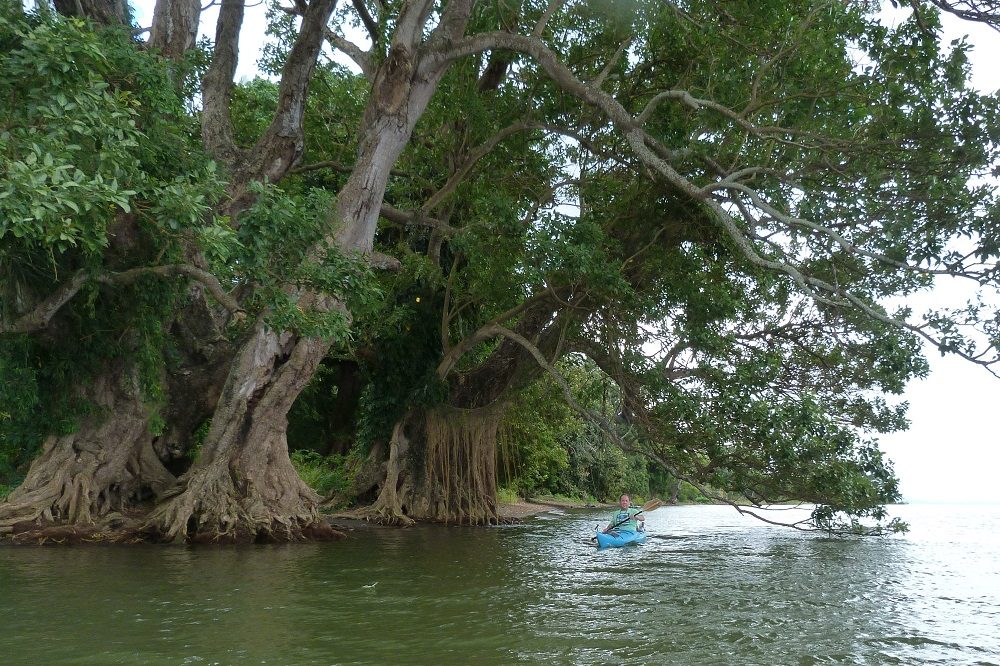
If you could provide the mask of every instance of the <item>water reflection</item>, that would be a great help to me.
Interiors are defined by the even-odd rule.
[[[649,515],[650,538],[644,546],[598,551],[588,541],[601,514],[571,512],[510,529],[430,528],[356,531],[346,543],[299,546],[236,548],[0,548],[0,650],[4,663],[274,663],[285,664],[474,663],[633,664],[1000,663],[1000,570],[995,559],[1000,510],[976,515],[901,507],[915,529],[910,536],[878,540],[830,539],[765,525],[721,507],[667,507]]]

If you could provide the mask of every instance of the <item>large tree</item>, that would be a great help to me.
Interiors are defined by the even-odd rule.
[[[900,427],[902,417],[870,392],[898,393],[907,378],[924,371],[913,335],[986,365],[994,360],[958,334],[960,323],[984,324],[988,347],[997,339],[989,317],[976,308],[921,320],[884,303],[928,286],[935,274],[960,275],[990,286],[995,281],[996,205],[988,189],[969,180],[996,165],[996,102],[966,89],[966,46],[942,47],[930,7],[895,30],[877,24],[874,4],[829,2],[720,3],[520,1],[295,2],[276,21],[271,65],[279,83],[238,89],[233,82],[245,7],[239,0],[222,0],[210,64],[202,77],[200,137],[178,130],[132,141],[168,151],[172,135],[190,139],[179,154],[211,156],[226,183],[221,194],[207,166],[180,184],[102,190],[86,216],[40,191],[65,194],[65,174],[34,182],[33,165],[60,166],[58,145],[83,146],[82,177],[105,185],[120,138],[93,139],[108,114],[158,115],[144,83],[118,70],[156,62],[123,42],[114,67],[85,67],[83,56],[62,57],[67,77],[109,98],[92,115],[67,125],[38,110],[73,96],[5,75],[11,104],[2,149],[9,159],[1,186],[19,194],[4,209],[5,276],[28,265],[42,268],[5,299],[1,328],[22,359],[52,358],[64,331],[112,331],[121,348],[51,387],[90,406],[69,434],[50,436],[20,488],[0,510],[0,529],[30,530],[49,522],[96,524],[145,505],[140,533],[168,539],[292,539],[323,532],[314,494],[294,473],[287,452],[287,414],[334,344],[351,354],[407,365],[379,450],[389,457],[375,514],[478,521],[494,518],[494,443],[505,400],[571,353],[588,355],[622,389],[629,429],[603,423],[604,430],[691,481],[739,491],[754,501],[801,498],[829,506],[815,516],[828,525],[834,511],[866,516],[896,496],[893,478],[864,433]],[[44,77],[38,51],[48,30],[100,51],[80,25],[5,13],[6,60]],[[176,64],[190,44],[193,5],[158,1],[152,43]],[[192,172],[159,153],[127,174],[138,183]],[[387,282],[385,311],[374,305],[370,268],[401,270]],[[349,56],[360,73],[318,62],[324,42]],[[118,316],[121,301],[137,309],[133,326]],[[156,84],[156,94],[179,96],[186,86]],[[418,460],[410,481],[401,480],[404,459]],[[91,230],[90,245],[59,237]],[[88,135],[86,144],[56,136],[68,130]],[[367,48],[347,40],[362,30]],[[141,295],[160,311],[140,311]]]

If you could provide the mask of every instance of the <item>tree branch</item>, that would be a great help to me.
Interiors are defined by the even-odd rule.
[[[327,41],[350,58],[358,66],[361,71],[363,76],[369,81],[373,81],[375,75],[376,69],[372,61],[371,52],[365,51],[352,42],[341,36],[331,29],[326,27],[325,36]]]
[[[369,34],[373,47],[379,43],[381,36],[379,30],[379,26],[370,13],[362,0],[352,0],[352,5],[359,16]]]
[[[250,166],[253,180],[266,180],[273,183],[284,177],[300,157],[303,149],[303,118],[309,82],[326,34],[326,25],[339,0],[312,0],[305,11],[298,34],[284,65],[278,91],[278,104],[271,124],[251,151]]]
[[[174,264],[151,267],[140,267],[117,273],[110,273],[91,275],[84,270],[77,271],[72,277],[32,310],[9,324],[0,322],[0,333],[31,333],[45,329],[60,309],[74,297],[87,282],[91,280],[103,284],[131,284],[144,275],[156,275],[164,277],[186,276],[204,285],[220,304],[230,312],[239,316],[244,315],[244,311],[232,296],[227,293],[215,276],[204,270],[189,264]]]
[[[644,164],[693,200],[704,202],[741,253],[755,265],[789,276],[806,293],[816,300],[837,307],[854,306],[872,318],[895,327],[906,329],[922,337],[941,349],[947,349],[965,359],[986,367],[994,376],[1000,376],[989,366],[1000,359],[984,359],[948,346],[925,331],[923,327],[885,315],[872,305],[828,282],[805,274],[794,263],[765,259],[756,249],[748,236],[739,226],[730,211],[679,172],[649,146],[658,142],[643,130],[639,120],[655,106],[652,101],[637,119],[609,94],[584,83],[539,39],[505,33],[494,32],[476,35],[453,43],[451,47],[438,53],[437,58],[447,61],[492,49],[506,49],[530,55],[557,85],[583,102],[600,110],[619,130],[634,153]],[[720,112],[749,130],[760,131],[738,114],[714,102],[696,99],[685,91],[674,90],[662,93],[653,99],[679,99],[694,107],[706,106]],[[918,267],[902,264],[903,269],[916,271]]]
[[[0,334],[7,333],[29,333],[41,330],[47,327],[52,318],[67,302],[73,298],[88,280],[87,271],[79,270],[70,279],[59,287],[47,298],[30,311],[9,324],[0,321]]]
[[[421,211],[428,212],[436,208],[444,198],[453,192],[473,168],[479,160],[495,148],[506,138],[518,132],[540,127],[539,125],[523,120],[519,120],[498,132],[482,144],[467,154],[463,161],[442,187],[421,206]]]
[[[104,274],[94,277],[97,282],[108,284],[130,284],[143,276],[151,274],[166,277],[186,276],[202,284],[223,307],[231,313],[238,315],[244,312],[242,308],[230,294],[226,292],[216,277],[207,271],[189,264],[173,264],[168,265],[149,267],[141,267],[117,273]]]
[[[551,0],[536,24],[532,32],[532,36],[539,39],[543,34],[546,26],[551,17],[561,8],[564,3],[564,0]]]
[[[430,13],[434,5],[434,0],[406,0],[399,11],[396,26],[392,39],[392,47],[402,47],[410,51],[415,50],[423,40],[423,31]]]
[[[818,527],[806,526],[809,518],[793,522],[773,521],[762,516],[754,511],[712,491],[694,479],[683,473],[660,456],[627,444],[612,425],[602,416],[584,407],[577,402],[566,379],[544,356],[538,348],[522,336],[508,329],[498,326],[493,326],[494,332],[514,341],[527,351],[535,360],[560,386],[567,405],[585,419],[596,426],[607,435],[624,451],[631,451],[654,459],[673,476],[690,484],[710,499],[733,506],[741,514],[749,515],[764,522],[781,526],[791,527],[805,531],[818,531]]]
[[[244,15],[244,0],[222,0],[216,28],[215,45],[211,64],[203,79],[202,94],[203,101],[202,136],[207,150],[216,160],[232,168],[238,163],[241,153],[236,144],[229,109],[230,97],[238,59],[240,34]]]
[[[996,0],[930,0],[931,3],[941,10],[968,21],[984,23],[1000,33],[1000,1]],[[914,0],[910,0],[916,14],[919,12],[919,4]]]
[[[444,355],[438,366],[436,373],[439,378],[443,379],[448,376],[462,356],[480,343],[501,334],[502,328],[497,324],[510,320],[549,298],[550,294],[548,290],[541,290],[518,305],[495,317],[472,334],[450,348]]]
[[[476,0],[449,0],[443,11],[439,24],[432,33],[430,40],[454,40],[463,36]]]
[[[633,38],[630,37],[623,42],[614,55],[610,58],[596,78],[592,81],[591,85],[597,88],[601,88],[604,82],[612,70],[616,65],[626,50],[633,43]]]
[[[452,227],[446,222],[437,218],[427,215],[423,209],[411,210],[403,210],[384,202],[380,208],[380,215],[390,221],[405,225],[411,225],[424,226],[439,230],[442,233],[449,235],[457,233],[459,229]]]

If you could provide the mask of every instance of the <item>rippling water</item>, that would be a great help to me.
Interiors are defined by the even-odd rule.
[[[649,515],[650,539],[642,546],[599,551],[586,543],[601,513],[554,512],[519,527],[488,529],[422,527],[405,530],[358,530],[347,543],[241,548],[0,548],[0,659],[1,663],[326,664],[764,664],[1000,664],[1000,507],[913,505],[893,509],[913,526],[909,535],[882,539],[831,539],[763,524],[724,507],[665,507]]]

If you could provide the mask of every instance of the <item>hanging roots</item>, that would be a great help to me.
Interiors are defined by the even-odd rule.
[[[497,434],[503,411],[502,405],[473,410],[439,407],[426,414],[426,449],[425,453],[426,479],[432,505],[431,513],[445,521],[456,520],[460,523],[477,524],[496,523],[498,518],[496,499],[496,454]]]

